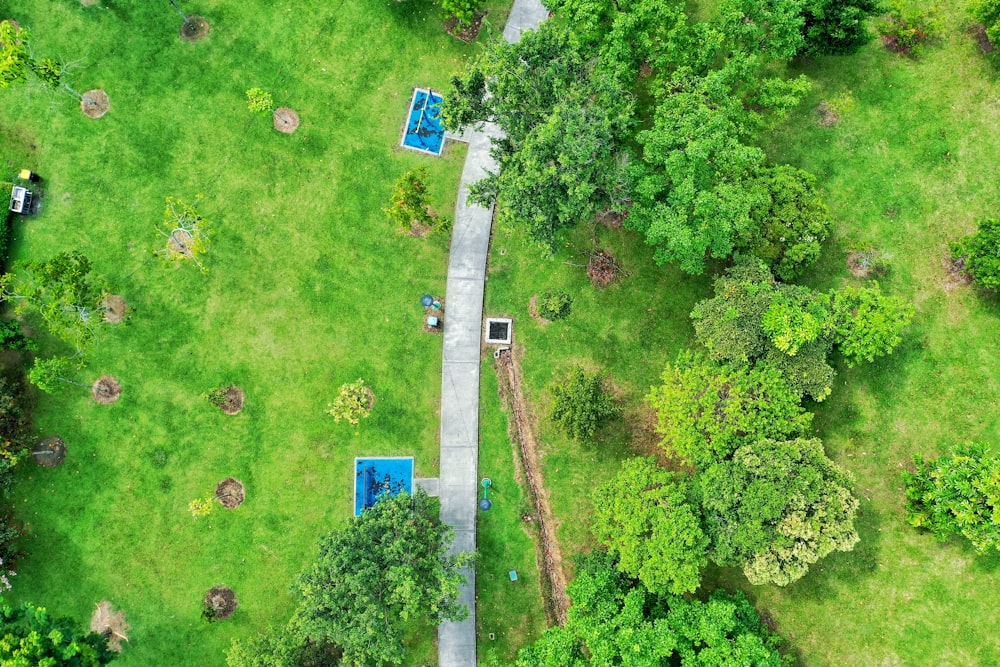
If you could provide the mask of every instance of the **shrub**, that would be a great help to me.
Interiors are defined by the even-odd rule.
[[[598,372],[589,372],[578,366],[573,368],[566,379],[553,387],[554,405],[551,418],[567,436],[577,440],[592,439],[601,422],[617,414],[618,409],[606,388],[603,377]]]
[[[974,19],[980,24],[989,43],[988,48],[984,45],[988,58],[994,66],[1000,66],[1000,53],[995,49],[1000,42],[1000,0],[977,0],[970,6],[970,11]]]
[[[246,91],[247,99],[247,105],[250,110],[254,112],[270,112],[273,108],[273,103],[271,94],[259,88],[255,87]]]
[[[887,47],[896,52],[915,56],[924,43],[936,36],[941,26],[940,11],[934,6],[922,9],[913,6],[904,0],[894,0],[890,6],[887,16],[879,24],[878,29]]]
[[[470,25],[473,21],[476,10],[480,7],[478,0],[441,0],[441,8],[446,18],[452,17],[456,18],[461,25]]]
[[[359,378],[356,382],[345,384],[341,386],[337,397],[329,404],[329,408],[326,412],[334,417],[335,421],[347,420],[351,425],[358,425],[361,418],[369,417],[372,400],[371,390],[367,387],[364,381]]]
[[[968,275],[975,283],[985,288],[994,289],[1000,288],[1000,219],[993,218],[981,221],[975,234],[965,237],[950,245],[953,260],[962,264],[962,271]]]
[[[546,290],[544,294],[539,298],[538,305],[538,312],[541,317],[551,320],[557,320],[562,319],[570,315],[572,310],[573,297],[566,292],[559,290]]]
[[[442,225],[450,225],[450,221],[441,221],[431,213],[429,203],[429,196],[426,183],[427,173],[425,168],[417,168],[404,173],[397,181],[393,187],[390,199],[390,205],[383,210],[400,231],[408,232],[423,226],[438,228]]]
[[[870,36],[866,23],[867,19],[880,11],[881,3],[877,0],[807,0],[802,13],[804,20],[803,30],[805,41],[802,52],[808,55],[835,54],[849,54],[869,40]]]

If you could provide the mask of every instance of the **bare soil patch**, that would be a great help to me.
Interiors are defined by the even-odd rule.
[[[836,109],[831,106],[826,100],[822,100],[814,110],[818,118],[817,122],[820,127],[828,128],[836,125],[840,121],[840,116]]]
[[[106,92],[101,89],[95,89],[84,92],[80,102],[81,110],[88,118],[97,119],[103,116],[110,109],[110,101]]]
[[[129,641],[126,633],[130,626],[125,620],[125,615],[123,611],[115,610],[109,601],[103,600],[97,604],[90,623],[90,630],[106,638],[110,648],[118,653],[122,651],[121,641]]]
[[[871,271],[870,267],[866,266],[860,261],[862,257],[862,253],[857,251],[848,252],[846,263],[847,268],[853,277],[865,279],[870,277]]]
[[[188,231],[181,229],[176,229],[170,235],[167,243],[168,247],[172,252],[186,256],[190,258],[195,257],[191,249],[194,239],[193,235]]]
[[[957,258],[953,258],[947,250],[945,256],[942,261],[942,266],[945,271],[944,289],[949,290],[963,286],[967,286],[972,283],[972,279],[966,271],[966,256],[961,256]]]
[[[189,42],[196,42],[202,40],[209,34],[211,27],[205,18],[199,15],[192,14],[188,16],[182,24],[180,31],[181,38]]]
[[[128,309],[125,300],[119,295],[112,294],[105,297],[101,305],[106,309],[104,318],[106,322],[113,323],[119,323],[124,320]]]
[[[293,109],[286,107],[280,107],[275,110],[273,114],[273,125],[276,130],[283,133],[290,134],[296,131],[300,123],[299,115]]]
[[[606,250],[600,250],[591,254],[586,269],[587,274],[591,282],[595,287],[602,288],[609,286],[615,281],[618,275],[623,271],[611,253]]]
[[[622,228],[624,219],[628,215],[611,210],[606,210],[597,214],[597,222],[605,226],[610,229],[618,229]]]
[[[230,385],[223,390],[222,401],[218,406],[222,412],[228,415],[235,415],[241,412],[245,403],[245,392],[241,387]]]
[[[103,375],[94,384],[92,388],[92,394],[95,401],[100,405],[111,404],[115,402],[120,398],[122,391],[120,384],[117,379],[110,375]]]
[[[477,38],[481,28],[483,18],[488,15],[489,10],[475,13],[471,24],[460,24],[457,18],[452,17],[444,22],[444,27],[447,33],[463,42],[472,42]]]
[[[978,24],[972,26],[970,31],[973,36],[979,45],[984,54],[990,55],[995,51],[995,47],[989,39],[987,35],[985,26]]]
[[[516,444],[515,465],[519,480],[524,486],[534,514],[522,517],[526,522],[537,526],[536,557],[548,625],[565,624],[569,600],[566,591],[567,584],[560,547],[556,536],[557,522],[552,512],[541,471],[539,448],[535,435],[532,411],[524,396],[520,381],[520,372],[512,351],[507,349],[494,358],[494,369],[497,375],[502,400],[511,412],[510,433],[512,440]]]
[[[226,586],[215,586],[206,595],[204,599],[205,610],[212,620],[222,620],[231,616],[238,607],[238,602],[234,592]]]
[[[538,302],[539,298],[537,294],[534,294],[530,299],[528,305],[528,311],[532,318],[544,326],[551,323],[552,321],[540,315],[538,308]]]
[[[223,480],[218,483],[215,491],[216,496],[224,507],[228,509],[233,509],[240,506],[245,501],[245,488],[243,482],[234,478],[230,477]]]
[[[57,467],[64,461],[67,451],[66,443],[58,436],[49,436],[41,441],[32,448],[32,456],[36,463],[43,467]]]

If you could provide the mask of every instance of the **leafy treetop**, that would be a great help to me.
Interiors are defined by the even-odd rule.
[[[99,667],[112,661],[116,655],[108,647],[105,639],[96,633],[84,631],[69,618],[53,618],[44,608],[25,603],[18,607],[3,605],[0,609],[0,667],[25,667],[29,666],[62,667]]]
[[[954,259],[962,262],[963,270],[980,286],[991,289],[1000,289],[1000,219],[990,218],[981,221],[976,232],[951,244],[951,252]]]
[[[578,440],[592,439],[598,428],[604,421],[618,413],[618,408],[605,386],[604,379],[600,373],[588,371],[580,366],[575,366],[563,382],[555,384],[551,389],[554,400],[552,419],[569,437]]]

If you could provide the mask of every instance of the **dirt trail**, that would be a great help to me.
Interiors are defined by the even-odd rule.
[[[548,625],[564,625],[569,601],[566,591],[566,579],[562,564],[562,558],[555,532],[557,524],[550,507],[542,476],[538,447],[533,428],[533,416],[522,390],[517,359],[512,354],[512,349],[501,351],[495,358],[494,367],[499,382],[500,392],[511,413],[509,428],[512,441],[517,444],[515,458],[519,480],[526,488],[529,502],[532,506],[539,539],[535,539],[536,555]]]

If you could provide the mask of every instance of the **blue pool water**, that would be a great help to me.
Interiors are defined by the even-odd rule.
[[[363,510],[372,507],[380,496],[386,493],[396,495],[404,491],[413,494],[414,457],[387,458],[383,457],[355,458],[355,516],[359,516]]]
[[[416,150],[440,156],[444,143],[444,130],[440,110],[440,105],[443,100],[442,96],[427,89],[416,89],[412,100],[405,134],[403,140],[403,146]]]

